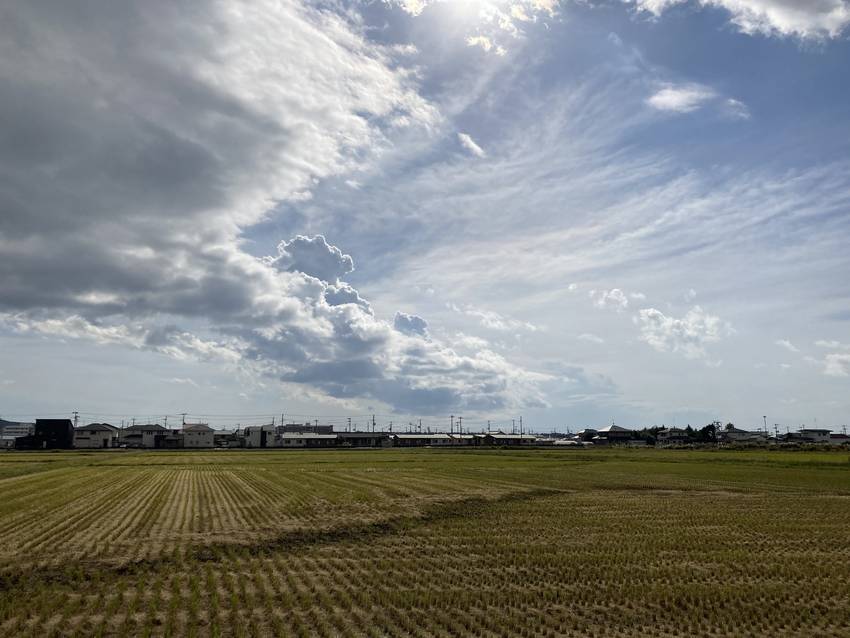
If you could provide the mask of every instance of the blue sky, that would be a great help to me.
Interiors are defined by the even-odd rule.
[[[755,428],[765,415],[783,428],[816,422],[838,427],[850,419],[850,258],[849,87],[850,7],[844,0],[706,0],[430,2],[234,3],[223,1],[204,7],[89,5],[46,11],[22,2],[3,10],[1,77],[13,97],[0,111],[9,126],[0,140],[0,418],[79,411],[113,420],[187,412],[216,422],[261,420],[267,415],[378,415],[403,423],[420,417],[435,425],[461,413],[471,425],[523,416],[531,428],[578,427],[616,420],[626,425],[706,423],[717,419]]]

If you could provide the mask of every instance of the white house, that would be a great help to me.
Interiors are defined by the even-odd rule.
[[[184,424],[182,429],[183,437],[183,448],[214,448],[214,430],[205,424],[199,423],[197,424]]]
[[[79,427],[74,430],[74,447],[80,449],[100,449],[118,447],[118,428],[106,423],[94,423]]]

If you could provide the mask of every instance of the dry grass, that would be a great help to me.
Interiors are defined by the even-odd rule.
[[[466,636],[810,636],[850,636],[850,461],[841,454],[693,453],[670,451],[447,451],[407,450],[359,452],[5,454],[0,464],[0,635],[7,636]]]

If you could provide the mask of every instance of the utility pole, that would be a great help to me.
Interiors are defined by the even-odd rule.
[[[450,433],[454,434],[454,415],[451,415],[450,418]]]
[[[182,421],[182,425],[185,426],[187,413],[183,412],[185,413],[181,413]]]
[[[168,415],[165,415],[164,418],[164,427],[167,428],[167,421]]]
[[[765,435],[767,436],[768,431],[766,421],[766,416],[767,415],[763,416],[764,428]]]
[[[350,432],[351,430],[351,424],[352,420],[351,417],[348,417],[347,420],[347,431]]]
[[[463,434],[462,423],[463,416],[458,416],[458,432],[459,434]]]
[[[515,434],[516,432],[516,420],[514,419],[512,419],[512,425],[511,434]]]
[[[78,419],[79,413],[78,411],[74,411],[73,413],[74,417],[74,428],[76,428],[78,424]]]

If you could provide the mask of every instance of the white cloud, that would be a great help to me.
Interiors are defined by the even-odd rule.
[[[680,353],[691,360],[707,357],[706,345],[717,342],[732,333],[731,326],[716,316],[708,314],[699,306],[694,306],[682,319],[667,316],[655,308],[643,309],[639,311],[638,319],[641,331],[641,339],[658,351]]]
[[[604,344],[605,340],[597,335],[590,333],[585,333],[578,335],[577,339],[591,343],[600,344]]]
[[[460,143],[468,152],[477,157],[482,158],[486,157],[485,151],[473,140],[471,136],[465,133],[458,133],[457,136]]]
[[[694,3],[704,7],[713,7],[725,9],[730,15],[730,20],[742,33],[782,36],[790,36],[807,39],[837,38],[850,23],[850,5],[844,0],[699,0]],[[637,9],[659,16],[672,6],[686,4],[689,0],[622,0],[627,3],[636,5]]]
[[[824,362],[824,374],[828,376],[837,377],[846,377],[850,376],[850,354],[844,353],[834,353],[826,355]]]
[[[504,316],[494,311],[486,310],[469,306],[462,310],[456,306],[450,305],[451,308],[464,314],[478,319],[481,326],[492,330],[501,331],[513,331],[522,330],[532,332],[538,331],[539,327],[529,322],[522,321]]]
[[[850,343],[844,343],[834,340],[819,340],[815,342],[816,346],[821,348],[836,349],[843,349],[850,350]]]
[[[598,308],[603,309],[610,308],[615,310],[621,312],[627,308],[629,304],[629,300],[626,294],[618,288],[608,290],[593,290],[589,291],[589,295],[593,301],[594,305]]]
[[[658,110],[678,113],[682,114],[696,111],[706,103],[716,98],[717,94],[713,89],[697,84],[689,84],[685,85],[669,85],[652,95],[647,101],[649,105]]]
[[[751,119],[751,114],[748,106],[741,101],[731,98],[729,98],[724,101],[723,108],[723,112],[729,117],[733,119],[747,120]]]
[[[781,347],[793,353],[798,353],[801,351],[797,347],[792,344],[789,340],[785,339],[780,339],[775,342],[776,345]]]

